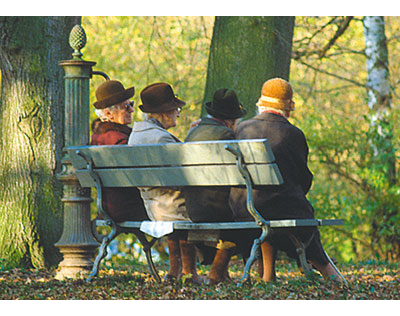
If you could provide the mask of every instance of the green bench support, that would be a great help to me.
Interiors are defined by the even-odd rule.
[[[151,273],[158,282],[160,278],[151,257],[151,248],[156,240],[176,230],[187,230],[191,232],[219,231],[225,229],[261,229],[261,236],[254,241],[250,256],[246,263],[243,275],[239,285],[248,280],[251,267],[256,259],[258,248],[272,230],[300,227],[335,225],[342,225],[344,221],[336,219],[319,220],[315,219],[266,220],[258,213],[253,204],[252,187],[256,185],[281,185],[283,181],[272,152],[266,139],[256,140],[235,140],[130,146],[126,145],[112,146],[83,146],[66,148],[67,154],[76,171],[77,176],[82,187],[95,187],[97,191],[97,207],[104,220],[95,220],[95,226],[107,225],[111,227],[111,233],[102,237],[102,242],[91,273],[87,279],[90,280],[97,275],[100,262],[106,255],[107,245],[121,233],[132,233],[136,235],[143,246]],[[247,188],[247,209],[254,218],[254,222],[246,222],[196,223],[183,221],[167,222],[127,222],[115,223],[102,207],[102,187],[137,187],[159,186],[179,187],[192,186],[242,186]],[[295,238],[294,235],[290,235],[296,247],[303,271],[306,275],[310,270],[305,257],[305,245]],[[149,241],[146,236],[152,236]]]

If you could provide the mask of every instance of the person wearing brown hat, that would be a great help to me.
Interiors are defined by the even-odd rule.
[[[267,138],[284,181],[283,185],[260,187],[253,190],[253,196],[255,207],[266,220],[291,219],[314,219],[314,209],[306,197],[312,183],[313,176],[307,165],[308,151],[308,146],[303,132],[288,121],[291,113],[294,109],[293,91],[289,82],[280,78],[274,78],[265,82],[262,88],[260,97],[257,104],[260,114],[238,125],[235,130],[236,139],[260,139]],[[294,233],[303,243],[310,241],[306,249],[307,260],[326,278],[333,276],[340,280],[340,276],[337,270],[331,263],[321,244],[319,230],[315,229],[298,229]],[[291,257],[298,259],[295,247],[287,235],[281,234],[271,235],[269,240],[261,245],[264,266],[263,281],[271,281],[275,279],[275,257],[277,249],[285,251]],[[231,188],[230,203],[236,220],[254,220],[246,210],[246,191],[239,188]]]
[[[167,130],[177,125],[177,119],[180,115],[180,110],[186,103],[176,97],[171,86],[166,83],[155,83],[144,88],[140,95],[142,103],[139,107],[141,111],[145,113],[145,120],[141,122],[135,122],[128,143],[130,145],[166,143],[176,143],[181,141]],[[140,190],[149,218],[154,221],[177,221],[182,220],[186,221],[190,220],[187,213],[183,194],[179,189],[163,188],[141,187]],[[187,242],[187,232],[175,232],[168,236],[168,242],[170,265],[166,279],[174,279],[178,278],[183,274],[191,274],[192,276],[189,280],[195,283],[201,283],[201,277],[197,274],[196,265],[196,251],[194,245]]]
[[[92,126],[92,134],[91,145],[116,145],[127,144],[131,129],[128,124],[132,123],[133,103],[130,99],[134,94],[134,87],[125,89],[120,81],[112,80],[108,80],[101,84],[96,91],[96,97],[97,101],[94,103],[95,111],[99,118],[93,121]],[[103,207],[113,220],[119,222],[131,220],[135,221],[148,220],[148,217],[139,190],[133,187],[131,188],[103,188]]]
[[[224,88],[215,91],[212,102],[207,102],[205,108],[209,116],[201,118],[197,126],[190,130],[185,140],[185,142],[215,140],[231,140],[235,138],[233,129],[238,119],[242,117],[246,114],[246,110],[241,106],[235,91]],[[185,192],[186,205],[189,216],[193,222],[233,222],[233,213],[228,204],[230,187],[205,187],[203,188],[185,188]],[[212,284],[223,281],[228,278],[228,267],[230,259],[234,251],[237,239],[237,234],[233,231],[225,231],[221,233],[220,239],[215,256],[212,260],[212,264],[209,276],[209,282]],[[204,251],[208,250],[203,246],[198,247]]]

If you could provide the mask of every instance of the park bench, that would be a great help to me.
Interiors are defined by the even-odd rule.
[[[274,156],[266,139],[256,140],[235,140],[141,145],[85,146],[65,148],[82,187],[95,187],[97,191],[97,204],[98,212],[104,219],[94,221],[94,226],[108,226],[112,229],[108,235],[104,235],[88,281],[97,275],[101,260],[106,256],[107,247],[112,240],[121,233],[134,233],[142,244],[151,273],[157,281],[161,280],[151,256],[151,249],[155,241],[177,230],[189,230],[189,240],[207,238],[224,229],[260,229],[260,237],[255,239],[239,285],[249,279],[249,271],[257,256],[259,246],[273,230],[286,230],[296,247],[302,269],[306,276],[311,270],[306,261],[305,250],[307,245],[298,240],[291,232],[297,227],[339,225],[343,224],[343,220],[335,219],[306,219],[266,220],[258,213],[253,204],[252,187],[256,185],[279,185],[283,183],[282,177],[274,160]],[[247,188],[247,209],[254,218],[254,222],[195,223],[188,221],[158,222],[146,221],[139,222],[135,221],[115,222],[102,207],[102,187],[131,187],[166,187],[209,186],[242,186]]]

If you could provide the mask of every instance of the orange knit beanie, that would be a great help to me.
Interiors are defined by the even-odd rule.
[[[271,107],[277,109],[290,111],[294,110],[294,103],[292,100],[293,95],[293,91],[290,83],[283,79],[279,78],[274,78],[269,80],[264,83],[261,92],[261,96],[257,102],[257,106]]]

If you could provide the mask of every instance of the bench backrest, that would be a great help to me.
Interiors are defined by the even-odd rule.
[[[87,159],[92,161],[93,169],[101,179],[103,187],[152,186],[201,186],[244,185],[245,182],[236,165],[236,156],[225,149],[226,145],[242,153],[244,160],[252,179],[253,185],[280,185],[283,181],[277,166],[274,162],[274,156],[266,139],[257,140],[242,140],[197,142],[147,145],[91,146],[70,147],[66,149],[82,187],[93,187],[94,183],[87,168],[87,163],[78,152],[84,155]]]

